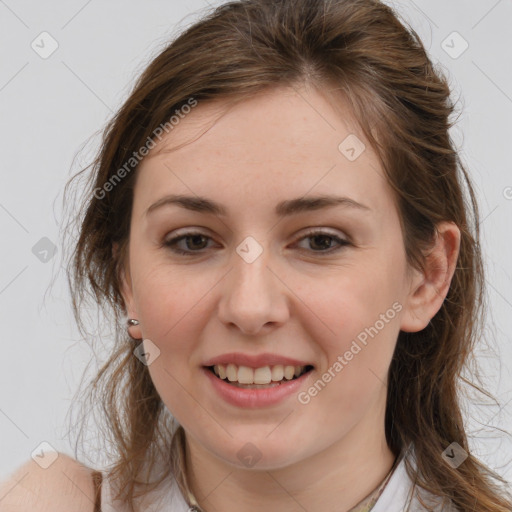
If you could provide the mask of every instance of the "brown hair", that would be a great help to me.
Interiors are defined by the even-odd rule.
[[[463,374],[472,363],[472,377],[479,376],[473,354],[476,341],[481,339],[485,309],[484,276],[479,243],[478,208],[471,182],[449,135],[454,109],[446,77],[432,64],[416,32],[402,23],[391,8],[376,0],[243,0],[223,4],[178,36],[149,65],[141,75],[128,99],[108,124],[77,216],[79,232],[70,263],[69,276],[75,317],[82,333],[88,335],[83,323],[83,305],[88,297],[115,321],[115,347],[89,386],[91,405],[100,404],[108,429],[103,432],[114,450],[112,474],[120,483],[120,496],[133,508],[133,497],[144,494],[144,472],[161,460],[168,461],[186,497],[188,492],[184,466],[183,429],[174,422],[155,389],[147,369],[135,356],[124,322],[126,313],[120,291],[119,271],[127,252],[136,165],[111,187],[104,187],[142,145],[155,138],[155,130],[192,99],[199,103],[209,101],[239,102],[270,87],[311,84],[324,94],[347,100],[362,130],[377,153],[394,192],[401,219],[406,255],[411,267],[423,269],[425,254],[435,237],[437,222],[454,221],[461,231],[460,253],[451,285],[443,305],[425,329],[415,333],[400,332],[389,370],[385,431],[390,450],[399,455],[412,443],[416,456],[417,471],[407,462],[407,472],[418,485],[438,496],[451,499],[459,511],[502,512],[511,510],[512,502],[492,479],[507,483],[470,453],[461,411],[459,384],[464,383],[493,398]],[[456,470],[446,463],[440,454],[454,441],[470,454]],[[113,243],[119,243],[119,252],[113,256]],[[170,476],[170,468],[155,484]]]

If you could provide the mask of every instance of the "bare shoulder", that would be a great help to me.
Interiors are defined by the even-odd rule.
[[[92,476],[93,470],[85,466],[69,456],[58,452],[58,457],[48,468],[44,469],[31,459],[14,471],[8,479],[0,483],[0,512],[94,512],[94,505],[95,491]]]

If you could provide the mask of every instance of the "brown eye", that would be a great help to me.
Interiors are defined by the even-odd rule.
[[[321,253],[330,253],[335,252],[339,250],[343,247],[351,243],[346,240],[341,238],[336,235],[327,232],[321,231],[309,232],[305,237],[300,239],[300,241],[310,239],[309,248],[312,252]],[[333,248],[332,247],[333,241],[338,246]]]
[[[208,241],[212,239],[208,236],[198,232],[188,232],[163,242],[163,246],[167,247],[176,254],[187,255],[201,254],[207,248]],[[322,231],[317,231],[309,233],[300,239],[301,241],[310,239],[309,247],[303,249],[313,253],[326,254],[330,254],[339,250],[345,246],[350,245],[349,241],[328,232]]]
[[[205,245],[205,240],[210,240],[210,238],[202,233],[190,232],[171,239],[167,241],[165,241],[163,245],[170,248],[174,252],[180,254],[189,254],[193,253],[198,252],[206,248]],[[185,241],[185,248],[179,248],[178,245],[181,241]]]

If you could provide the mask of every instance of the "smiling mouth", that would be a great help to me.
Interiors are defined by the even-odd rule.
[[[233,386],[248,389],[261,389],[279,386],[284,383],[294,380],[296,380],[314,369],[313,365],[299,366],[277,365],[264,367],[255,369],[243,366],[238,366],[231,364],[226,365],[215,365],[205,367],[219,379]]]

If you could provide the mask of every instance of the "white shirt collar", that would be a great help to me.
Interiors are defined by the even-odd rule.
[[[434,512],[448,512],[456,510],[451,507],[446,508],[442,508],[441,499],[431,495],[421,488],[413,483],[406,470],[405,463],[406,458],[409,460],[413,468],[416,468],[416,461],[414,451],[410,449],[401,454],[399,461],[384,490],[370,512],[425,512],[425,508],[423,508],[417,499],[415,493],[419,492],[424,501],[435,507],[428,509]],[[189,512],[190,510],[179,489],[176,482],[172,479],[174,483],[170,495],[165,502],[165,509],[158,509],[172,512]]]

